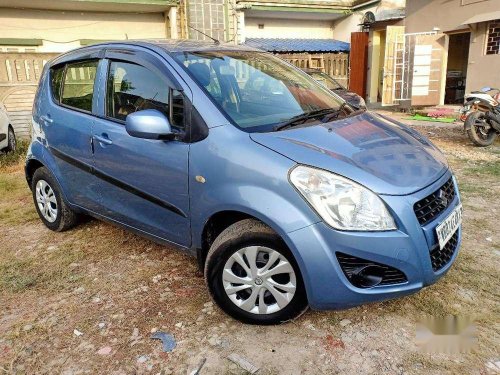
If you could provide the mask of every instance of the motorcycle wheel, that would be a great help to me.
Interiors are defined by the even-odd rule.
[[[477,146],[481,147],[485,147],[491,145],[495,140],[497,136],[496,131],[492,128],[490,126],[488,130],[485,126],[486,122],[485,113],[480,111],[476,111],[471,113],[466,120],[465,125],[469,139]]]

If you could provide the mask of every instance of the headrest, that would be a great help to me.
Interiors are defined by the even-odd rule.
[[[193,63],[188,66],[189,71],[202,86],[207,87],[210,83],[211,79],[210,78],[210,70],[208,66],[206,64],[202,63]]]

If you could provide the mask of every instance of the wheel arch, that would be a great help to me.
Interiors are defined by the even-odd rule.
[[[203,272],[206,259],[210,247],[219,234],[232,224],[245,219],[252,219],[263,222],[260,219],[246,212],[235,210],[224,210],[213,213],[208,219],[203,227],[200,244],[196,250],[198,265],[201,272]]]
[[[37,159],[33,158],[27,160],[25,168],[25,174],[27,182],[31,190],[31,188],[33,176],[37,169],[42,168],[40,167],[45,167],[45,165]]]
[[[196,247],[196,253],[199,270],[203,273],[207,254],[213,242],[222,231],[231,225],[239,221],[246,219],[252,219],[261,222],[270,228],[281,238],[292,254],[299,268],[303,280],[306,285],[306,291],[308,291],[307,278],[306,276],[302,257],[291,244],[291,240],[275,221],[258,213],[239,207],[235,209],[226,209],[215,212],[210,216],[203,227],[201,234],[201,238],[198,239],[199,243]]]

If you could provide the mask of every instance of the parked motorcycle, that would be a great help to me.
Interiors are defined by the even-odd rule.
[[[500,89],[493,88],[489,87],[484,87],[479,91],[474,91],[470,93],[465,95],[464,100],[464,105],[460,111],[460,120],[465,121],[471,112],[479,110],[485,112],[488,110],[486,106],[485,108],[481,103],[477,104],[473,103],[477,100],[481,100],[493,106],[497,106],[500,101]]]
[[[483,147],[490,145],[494,142],[497,136],[500,132],[500,106],[499,102],[495,100],[494,105],[489,99],[476,98],[472,104],[476,109],[469,113],[465,121],[464,127],[470,139],[475,145]]]

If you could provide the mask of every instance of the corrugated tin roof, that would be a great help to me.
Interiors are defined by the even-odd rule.
[[[350,44],[348,43],[332,39],[305,39],[271,38],[247,38],[244,44],[253,47],[262,49],[271,52],[348,52],[350,49]]]

